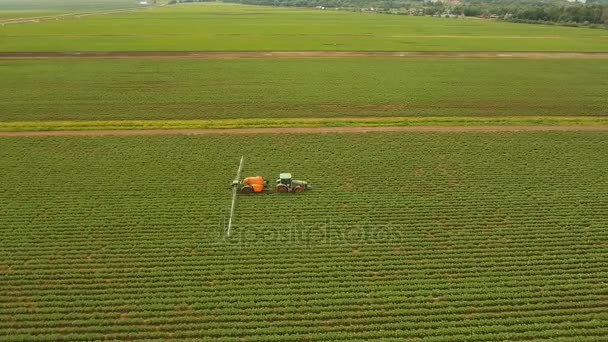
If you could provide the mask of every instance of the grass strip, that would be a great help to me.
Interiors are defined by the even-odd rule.
[[[89,130],[123,130],[146,129],[211,129],[244,128],[305,127],[369,127],[373,126],[386,127],[411,126],[471,126],[494,125],[549,125],[553,126],[566,125],[608,125],[608,117],[583,117],[511,116],[509,117],[377,117],[355,118],[285,118],[241,119],[193,120],[120,120],[98,121],[36,121],[0,122],[0,131],[7,132],[34,131]]]

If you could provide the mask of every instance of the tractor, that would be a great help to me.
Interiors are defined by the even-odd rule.
[[[275,192],[280,193],[284,193],[291,192],[300,193],[310,189],[310,185],[306,181],[296,180],[292,179],[291,173],[280,173],[279,178],[276,182]]]
[[[232,182],[232,186],[237,188],[238,191],[243,194],[260,193],[270,189],[269,186],[268,181],[261,176],[256,176],[252,177],[246,177],[240,182],[236,180]],[[310,185],[305,181],[297,180],[293,180],[290,173],[281,173],[276,181],[275,192],[280,193],[286,193],[291,192],[300,193],[310,189]]]

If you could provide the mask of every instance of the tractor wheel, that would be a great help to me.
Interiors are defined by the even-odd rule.
[[[286,185],[282,184],[278,184],[276,187],[276,192],[279,193],[285,193],[289,192],[289,188]]]
[[[306,189],[302,186],[299,185],[297,186],[293,189],[293,192],[300,193],[304,192],[305,190]]]
[[[240,192],[244,194],[249,194],[254,193],[254,191],[253,187],[249,186],[250,185],[246,185],[241,188]]]

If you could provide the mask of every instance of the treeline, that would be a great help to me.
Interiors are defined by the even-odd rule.
[[[167,3],[170,5],[173,4],[182,3],[186,3],[203,2],[215,2],[215,0],[171,0]],[[246,2],[241,2],[244,3]]]
[[[322,8],[335,8],[357,10],[364,10],[387,13],[410,15],[468,16],[479,17],[487,17],[517,22],[540,23],[559,24],[576,26],[585,25],[597,27],[602,26],[608,27],[608,0],[590,0],[586,3],[570,2],[559,0],[542,0],[538,1],[530,0],[470,0],[458,1],[452,0],[440,1],[418,0],[223,0],[229,2],[258,5],[307,7]]]
[[[597,1],[584,4],[577,2],[573,3],[557,1],[542,2],[534,1],[516,1],[510,2],[486,0],[471,0],[466,2],[461,6],[456,7],[456,10],[462,10],[466,16],[475,16],[494,15],[506,20],[525,22],[538,22],[570,24],[591,24],[608,25],[608,5]]]
[[[306,7],[320,7],[331,8],[354,9],[374,8],[375,9],[383,10],[399,8],[408,8],[411,6],[424,4],[424,0],[224,0],[224,2],[228,2],[248,4],[258,5],[277,6]]]

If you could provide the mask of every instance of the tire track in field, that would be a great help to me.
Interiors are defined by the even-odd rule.
[[[79,19],[83,17],[121,13],[148,9],[153,7],[150,6],[146,7],[133,7],[110,9],[93,9],[85,11],[65,13],[61,13],[38,16],[7,18],[0,21],[0,27],[4,27],[5,25],[9,25],[27,23],[38,23],[48,21],[54,21],[68,19]]]
[[[575,58],[580,59],[608,59],[608,52],[554,52],[532,51],[122,51],[96,52],[0,52],[0,59],[31,59],[46,58],[50,59],[83,58],[113,59],[130,58],[148,58],[152,59],[171,58],[227,59],[234,58],[333,58],[356,57],[390,57],[397,58],[420,57],[455,58],[512,58],[545,59]]]
[[[268,128],[241,128],[219,129],[152,129],[142,130],[138,129],[130,130],[79,130],[35,131],[11,132],[0,132],[1,137],[69,136],[117,136],[160,135],[196,135],[219,134],[269,134],[292,133],[355,133],[378,132],[509,132],[532,131],[608,131],[608,125],[592,125],[588,126],[566,125],[559,126],[539,125],[506,125],[502,126],[407,126],[385,127],[294,127]]]

